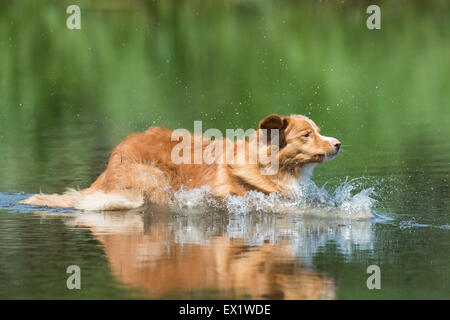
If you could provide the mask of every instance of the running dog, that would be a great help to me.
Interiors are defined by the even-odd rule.
[[[308,117],[300,115],[281,116],[272,114],[261,120],[258,127],[249,139],[239,140],[211,140],[204,137],[188,134],[174,139],[174,131],[163,127],[152,127],[141,133],[132,134],[123,140],[112,152],[106,169],[89,188],[82,190],[70,189],[63,194],[36,194],[20,202],[23,204],[61,208],[73,208],[85,210],[116,210],[137,208],[149,203],[166,204],[170,200],[171,192],[183,188],[197,188],[207,185],[216,197],[226,197],[230,195],[242,195],[252,190],[267,194],[277,192],[288,195],[294,184],[309,177],[314,167],[319,163],[333,159],[339,152],[341,144],[337,139],[321,136],[319,127]],[[196,151],[200,151],[201,157],[208,152],[216,161],[203,161],[199,163],[194,160]],[[188,161],[179,162],[174,159],[174,155],[180,157]],[[268,155],[272,161],[262,161],[263,155]],[[230,152],[234,161],[227,161]],[[223,153],[223,147],[232,146]],[[251,150],[257,150],[253,157]],[[188,148],[180,148],[180,144]]]

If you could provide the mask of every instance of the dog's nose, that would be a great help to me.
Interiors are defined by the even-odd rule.
[[[336,139],[333,143],[334,148],[337,150],[339,150],[341,145],[341,142],[337,140]]]

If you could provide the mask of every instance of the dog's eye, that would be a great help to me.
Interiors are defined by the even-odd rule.
[[[310,136],[310,133],[307,133],[302,136],[306,138]]]

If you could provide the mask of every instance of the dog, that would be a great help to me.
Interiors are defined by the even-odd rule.
[[[174,131],[163,127],[152,127],[141,133],[132,134],[123,140],[112,152],[106,169],[89,188],[79,191],[70,189],[62,195],[56,194],[47,195],[43,194],[34,195],[20,202],[28,205],[87,210],[118,210],[139,208],[147,203],[166,204],[170,201],[171,192],[184,188],[198,188],[207,185],[214,195],[222,198],[232,195],[242,196],[249,191],[257,191],[267,194],[275,192],[289,195],[294,185],[309,178],[316,164],[335,158],[340,150],[341,142],[334,138],[322,136],[319,127],[308,117],[301,115],[280,116],[276,114],[271,114],[259,122],[258,128],[248,140],[242,139],[237,141],[226,139],[211,140],[201,136],[188,134],[179,139],[174,139]],[[194,154],[198,151],[210,153],[217,161],[196,163]],[[174,161],[174,157],[177,153],[189,161],[182,162]],[[262,161],[264,154],[269,156],[272,161]],[[223,153],[223,145],[232,146]],[[234,161],[230,162],[224,159],[231,155]],[[182,143],[190,148],[179,149]],[[250,151],[257,149],[256,154]]]

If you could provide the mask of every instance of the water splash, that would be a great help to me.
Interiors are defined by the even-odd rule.
[[[173,192],[173,198],[169,205],[172,210],[181,214],[203,213],[207,211],[224,211],[236,215],[244,215],[252,213],[289,213],[314,216],[359,219],[365,219],[375,217],[372,208],[377,201],[371,197],[374,193],[374,187],[365,188],[364,184],[358,179],[346,180],[335,187],[331,187],[326,183],[319,188],[312,180],[293,185],[292,197],[288,198],[276,193],[267,195],[256,191],[250,191],[244,196],[231,196],[224,199],[219,199],[213,195],[209,187],[205,186],[195,189],[182,188],[177,191]],[[3,193],[0,199],[0,209],[19,212],[30,212],[37,208],[17,203],[28,195],[22,194],[9,194]],[[57,209],[45,208],[45,212],[65,213],[75,211],[70,209]]]
[[[215,198],[209,188],[205,186],[197,189],[189,189],[183,188],[175,193],[172,201],[170,205],[173,210],[180,212],[201,212],[209,209],[224,210],[230,213],[238,215],[243,215],[255,212],[268,213],[300,213],[303,215],[308,215],[328,217],[336,217],[356,219],[364,219],[373,217],[372,208],[376,200],[370,197],[375,192],[373,187],[361,189],[361,186],[356,179],[350,180],[347,179],[331,191],[327,191],[327,183],[320,187],[310,180],[304,183],[294,185],[292,194],[293,196],[288,198],[276,193],[266,195],[260,192],[254,191],[250,191],[244,196],[238,196],[234,195],[222,200]]]

